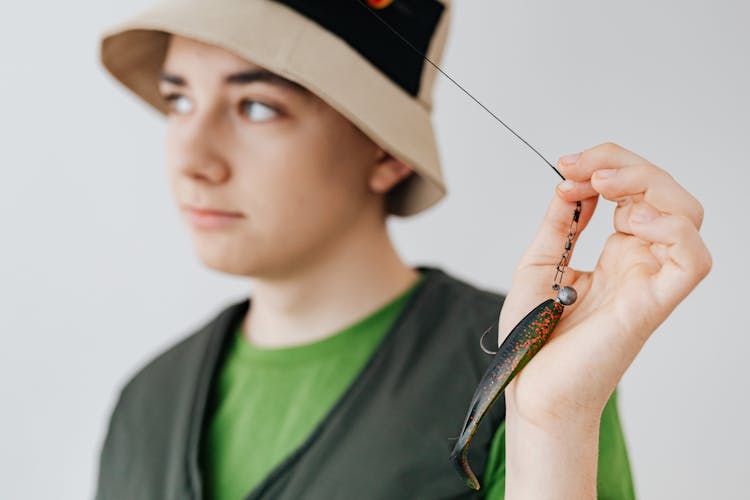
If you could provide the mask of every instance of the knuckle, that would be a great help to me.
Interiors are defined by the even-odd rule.
[[[659,168],[652,164],[648,163],[639,163],[639,164],[628,167],[628,170],[632,169],[637,176],[647,178],[652,176],[658,173]]]
[[[598,163],[601,159],[612,155],[617,150],[621,149],[619,145],[608,141],[599,144],[586,150],[582,151],[578,163],[587,165]]]
[[[666,185],[670,183],[676,183],[676,181],[668,171],[648,161],[643,162],[633,167],[639,170],[639,173],[646,177],[652,178],[657,181],[662,185]]]
[[[685,215],[681,214],[674,215],[675,228],[680,236],[684,238],[692,234],[696,229],[693,223],[689,217]]]
[[[702,280],[705,276],[709,273],[713,266],[713,258],[710,252],[704,244],[703,246],[703,250],[699,259],[697,267],[698,267],[699,275]]]
[[[704,206],[696,199],[695,199],[697,226],[699,229],[702,225],[702,224],[704,217]]]
[[[689,253],[691,256],[691,265],[694,275],[698,277],[698,280],[702,280],[709,273],[713,266],[713,257],[701,237],[697,229],[687,216],[679,216],[682,225],[681,236],[684,236],[684,241],[686,245],[690,245]]]
[[[581,152],[577,162],[578,165],[586,165],[590,164],[595,155],[596,148],[590,148],[592,149],[587,149]]]
[[[607,141],[602,143],[597,147],[607,152],[611,152],[617,150],[622,149],[620,145],[612,141]]]

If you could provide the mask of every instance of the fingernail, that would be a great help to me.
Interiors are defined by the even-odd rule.
[[[567,180],[565,180],[558,185],[558,188],[560,191],[567,192],[573,189],[574,185],[573,181]]]
[[[657,216],[656,212],[644,203],[639,203],[633,207],[633,211],[631,216],[631,220],[638,223],[644,223],[648,222],[652,220]]]
[[[574,153],[576,154],[572,154],[564,156],[560,159],[561,162],[565,164],[570,165],[574,164],[578,159],[580,155],[580,153]]]
[[[597,178],[608,178],[613,177],[616,173],[616,169],[601,169],[595,171],[594,174]]]

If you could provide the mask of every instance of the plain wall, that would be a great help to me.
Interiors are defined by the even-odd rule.
[[[164,163],[162,119],[106,75],[96,59],[99,32],[151,3],[78,0],[70,2],[15,2],[0,18],[0,220],[0,335],[0,497],[84,499],[92,497],[99,449],[118,388],[143,363],[251,289],[251,281],[205,269],[198,260],[168,191]],[[749,284],[747,194],[750,177],[750,39],[748,3],[739,1],[501,2],[455,2],[454,22],[442,68],[551,159],[607,141],[615,141],[666,169],[705,205],[703,235],[714,257],[713,271],[653,335],[620,383],[620,409],[640,499],[747,498],[749,401],[747,364],[750,336],[744,312]],[[516,262],[533,237],[559,180],[549,167],[449,81],[440,75],[436,88],[435,120],[449,195],[437,206],[411,219],[394,219],[389,223],[398,248],[407,262],[435,264],[480,286],[507,291]],[[602,201],[592,223],[582,235],[572,265],[590,270],[612,227],[612,203]]]

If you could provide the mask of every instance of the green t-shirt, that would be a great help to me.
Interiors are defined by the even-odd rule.
[[[201,449],[201,458],[208,497],[217,500],[241,500],[281,462],[297,448],[323,419],[366,363],[398,315],[408,298],[422,280],[423,274],[403,293],[360,320],[324,339],[303,345],[284,348],[259,348],[249,343],[243,334],[241,324],[236,331],[231,348],[219,374],[217,385],[218,404],[209,424],[207,437]],[[634,499],[629,463],[617,412],[615,392],[604,410],[601,423],[598,485],[600,498]],[[503,499],[505,474],[504,451],[504,422],[496,432],[491,448],[484,488],[490,500]]]

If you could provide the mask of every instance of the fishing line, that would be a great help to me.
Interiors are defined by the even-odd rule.
[[[490,110],[450,76],[446,73],[436,64],[432,61],[423,53],[416,48],[416,47],[385,21],[367,4],[359,0],[355,0],[387,27],[410,47],[458,87],[507,129],[532,150],[560,176],[564,181],[565,178],[552,163],[545,158],[541,153]]]

